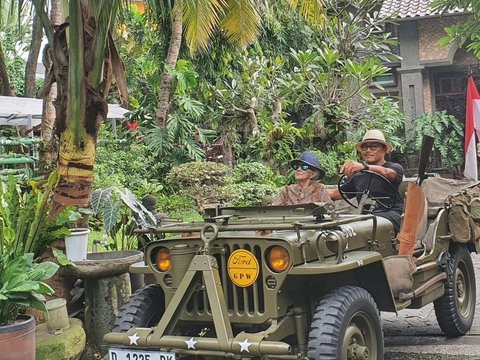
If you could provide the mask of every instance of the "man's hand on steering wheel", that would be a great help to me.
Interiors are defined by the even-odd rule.
[[[362,165],[362,170],[355,172],[353,176],[348,176],[345,172],[340,178],[338,184],[338,190],[342,198],[351,206],[355,208],[360,207],[351,202],[350,199],[359,195],[366,195],[370,199],[381,205],[384,208],[375,210],[372,212],[385,211],[392,209],[396,203],[397,199],[397,192],[394,186],[388,179],[381,175],[377,173],[368,170],[364,170],[364,165],[360,163],[356,163]],[[363,173],[369,175],[367,186],[363,191],[347,192],[342,191],[342,185],[352,180],[352,177],[359,173]],[[392,190],[393,198],[390,196],[375,196],[371,194],[372,180],[375,176],[380,180],[387,183]],[[354,171],[354,169],[359,168],[354,163],[349,168],[350,172]],[[386,202],[384,201],[388,199],[391,201]]]
[[[340,173],[344,175],[349,178],[358,173],[364,170],[366,170],[366,168],[365,164],[352,160],[348,160],[348,161],[344,163],[340,169]]]

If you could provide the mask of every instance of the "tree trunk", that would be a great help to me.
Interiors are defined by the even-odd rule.
[[[10,85],[9,78],[6,66],[3,50],[0,42],[0,95],[9,96],[13,96],[13,93]]]
[[[32,98],[36,96],[36,71],[39,54],[42,41],[43,34],[42,27],[37,14],[35,14],[33,19],[32,32],[32,36],[29,55],[26,63],[25,74],[25,92],[24,96]]]
[[[170,95],[172,88],[172,76],[169,72],[169,68],[175,67],[179,54],[182,38],[182,14],[180,6],[175,6],[173,10],[172,19],[172,30],[171,37],[164,68],[161,78],[161,86],[158,98],[156,118],[157,124],[160,128],[164,128],[167,121],[167,117],[170,105]]]
[[[57,85],[55,82],[51,87],[49,92],[43,101],[42,122],[41,128],[42,138],[42,142],[39,151],[40,158],[39,163],[39,174],[45,174],[55,168],[57,159],[58,149],[58,140],[55,136],[55,130],[56,112],[54,102],[57,96]],[[52,0],[50,16],[52,25],[56,26],[61,24],[63,19],[61,0]],[[51,68],[51,49],[47,45],[44,51],[42,60],[45,68],[45,78],[47,78],[50,71],[54,71]]]
[[[274,124],[278,124],[279,123],[279,119],[282,111],[282,104],[280,99],[279,98],[275,98],[275,99],[273,102],[273,106],[272,121]]]

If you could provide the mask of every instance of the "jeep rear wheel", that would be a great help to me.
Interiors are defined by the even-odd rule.
[[[434,306],[437,320],[441,329],[447,336],[456,337],[466,334],[472,325],[475,311],[476,293],[475,275],[472,261],[469,250],[463,245],[456,245],[451,252],[447,266],[450,275],[445,282],[445,294],[434,302]]]
[[[337,360],[358,359],[379,359],[383,357],[383,336],[378,309],[371,295],[363,288],[352,286],[344,286],[328,294],[319,301],[314,314],[310,329],[308,347],[308,359],[333,359]]]
[[[123,305],[115,322],[112,332],[125,332],[134,327],[152,327],[158,324],[159,321],[165,310],[165,303],[163,289],[158,285],[151,285],[143,288],[134,293],[130,298],[128,302]]]

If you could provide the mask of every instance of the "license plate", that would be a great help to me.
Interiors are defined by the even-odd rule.
[[[163,352],[142,350],[141,350],[111,348],[109,350],[109,359],[112,360],[175,360],[176,358],[174,353]]]

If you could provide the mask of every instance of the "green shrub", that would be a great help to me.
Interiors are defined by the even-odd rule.
[[[173,188],[180,189],[186,189],[191,187],[208,186],[219,186],[224,185],[229,169],[226,165],[213,162],[189,162],[178,166],[174,166],[166,176],[166,180]]]
[[[169,218],[180,219],[183,221],[188,221],[201,220],[201,216],[198,212],[197,208],[194,201],[190,198],[180,195],[171,195],[169,196],[163,196],[157,197],[157,206],[160,212],[165,213]]]
[[[232,176],[232,182],[237,183],[251,182],[261,184],[270,184],[274,182],[275,176],[272,170],[269,166],[259,162],[245,162],[237,165],[233,171]]]
[[[463,126],[455,117],[446,113],[446,111],[431,114],[423,114],[413,119],[412,123],[413,127],[409,132],[410,136],[409,148],[418,153],[421,147],[423,135],[428,135],[434,137],[434,150],[440,153],[442,164],[446,169],[450,170],[457,166],[462,164],[464,160],[463,147]]]
[[[224,191],[232,196],[232,198],[229,203],[234,206],[244,206],[267,205],[271,203],[272,197],[278,190],[276,186],[271,184],[261,184],[253,182],[244,182],[240,183],[230,184],[224,187]]]
[[[141,188],[141,184],[140,179],[153,179],[157,178],[156,165],[157,162],[151,154],[146,146],[137,144],[125,145],[120,144],[114,141],[98,145],[94,173],[93,189],[112,187],[110,186],[126,187],[135,192]]]
[[[196,207],[194,202],[192,199],[185,196],[177,195],[170,195],[168,196],[162,196],[156,197],[157,201],[157,206],[160,211],[165,213],[170,216],[170,213],[177,211],[183,212],[196,211]]]
[[[327,178],[334,177],[338,174],[339,169],[343,162],[340,156],[339,157],[339,152],[335,150],[331,150],[324,152],[317,150],[308,150],[318,156],[320,166],[325,172]]]

